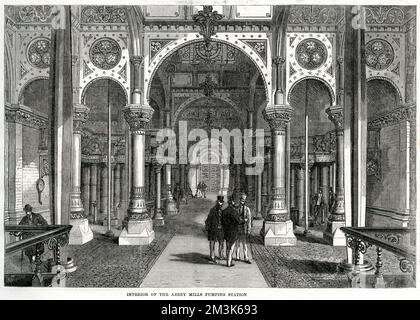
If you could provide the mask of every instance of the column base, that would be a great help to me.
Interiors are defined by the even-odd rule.
[[[263,229],[264,245],[267,246],[295,246],[297,241],[296,237],[293,232],[293,221],[289,220],[284,222],[264,221]]]
[[[178,214],[178,210],[175,201],[171,200],[167,200],[166,209],[166,214],[169,215],[176,215]]]
[[[345,222],[343,221],[327,221],[327,226],[323,234],[323,239],[329,244],[333,246],[346,246],[346,239],[345,235],[340,229],[340,228],[345,226]]]
[[[127,227],[123,229],[118,239],[118,245],[147,245],[151,243],[155,238],[155,234],[153,228],[153,223],[151,219],[147,219],[143,220],[128,220]]]
[[[160,208],[158,209],[157,209],[153,219],[153,225],[156,226],[163,226],[165,225],[165,221],[162,213],[162,209]]]
[[[92,240],[93,238],[93,233],[89,226],[88,219],[84,218],[79,218],[81,219],[70,219],[70,225],[72,225],[72,228],[69,234],[69,245],[81,245],[86,243]]]

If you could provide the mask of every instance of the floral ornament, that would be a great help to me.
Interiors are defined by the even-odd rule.
[[[27,58],[30,64],[35,67],[43,69],[44,68],[48,68],[50,64],[50,40],[43,38],[39,39],[36,39],[29,45],[27,53]]]
[[[101,38],[93,43],[90,52],[90,58],[93,64],[97,67],[103,69],[112,69],[118,64],[121,59],[121,48],[115,40],[108,38]]]
[[[257,52],[260,53],[264,51],[265,50],[265,46],[264,43],[260,42],[256,43],[254,47]]]
[[[392,46],[386,41],[382,39],[373,39],[366,44],[366,63],[369,68],[377,70],[382,70],[387,68],[391,65],[394,60],[394,52]]]
[[[306,69],[311,70],[318,68],[324,64],[327,58],[327,50],[324,44],[320,41],[311,37],[310,39],[306,39],[299,43],[296,49],[296,59],[300,66]]]
[[[152,52],[156,52],[160,50],[162,47],[161,43],[159,42],[151,42],[151,48]]]

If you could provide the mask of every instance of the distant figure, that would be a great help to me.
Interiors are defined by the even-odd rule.
[[[206,186],[205,182],[201,182],[201,190],[203,198],[206,198],[207,184]]]
[[[328,204],[329,208],[329,213],[330,215],[333,211],[336,205],[336,194],[334,192],[332,187],[330,187],[329,190],[329,202]]]
[[[227,267],[231,267],[235,265],[232,262],[232,257],[235,246],[235,242],[237,241],[238,237],[238,227],[240,223],[240,220],[236,209],[234,199],[232,195],[228,202],[228,207],[222,211],[222,223],[224,238],[226,241],[226,247]]]
[[[176,183],[173,193],[174,200],[176,201],[176,205],[178,210],[179,210],[180,204],[180,202],[182,198],[181,191],[181,187],[180,189],[179,183]]]
[[[205,222],[206,230],[208,234],[208,238],[210,247],[210,260],[217,264],[215,257],[215,246],[216,240],[219,244],[219,259],[223,258],[224,241],[224,237],[221,219],[222,217],[222,206],[224,202],[224,196],[217,196],[216,205],[211,209],[207,218]]]
[[[24,210],[26,214],[19,223],[19,225],[47,226],[48,224],[46,220],[39,214],[32,212],[32,206],[26,203]],[[24,249],[25,254],[28,258],[31,264],[35,262],[37,251],[39,256],[44,253],[44,245],[41,243]],[[26,239],[35,235],[37,233],[27,232],[21,232],[20,235],[21,239]]]
[[[199,182],[198,186],[197,184],[197,189],[196,198],[201,198],[202,196],[202,182]]]
[[[246,263],[251,264],[248,255],[248,238],[251,232],[252,224],[252,219],[250,207],[246,206],[246,198],[247,198],[246,194],[242,194],[240,198],[240,202],[238,212],[240,222],[238,228],[238,236],[236,252],[236,258],[239,262],[240,258],[240,251],[241,245],[243,250],[244,260]]]
[[[320,215],[321,214],[322,215],[322,211],[324,208],[324,203],[323,194],[321,189],[319,189],[319,190],[315,197],[314,216],[314,225],[318,225],[318,219]],[[321,215],[321,220],[322,218],[323,217]]]

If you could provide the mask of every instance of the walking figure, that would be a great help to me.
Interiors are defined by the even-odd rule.
[[[239,217],[240,222],[238,228],[238,236],[236,252],[236,260],[240,261],[240,248],[242,247],[244,259],[245,263],[251,264],[248,255],[248,238],[251,232],[252,224],[252,219],[250,207],[246,206],[246,195],[242,194],[240,198],[240,202],[238,211]]]
[[[222,225],[224,234],[224,238],[226,241],[226,251],[227,267],[231,267],[235,265],[232,262],[232,258],[235,246],[235,242],[237,241],[238,235],[238,228],[240,221],[235,204],[233,196],[231,196],[228,202],[228,207],[222,211]]]
[[[219,252],[219,259],[223,259],[224,239],[223,229],[221,220],[222,218],[222,206],[224,202],[224,196],[217,196],[216,205],[212,208],[211,208],[208,216],[205,222],[206,230],[208,234],[208,237],[210,249],[210,258],[213,263],[217,263],[215,256],[215,245],[217,241],[219,244],[218,250]]]

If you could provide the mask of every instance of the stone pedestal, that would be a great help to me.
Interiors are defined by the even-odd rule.
[[[127,224],[127,228],[123,229],[118,239],[118,245],[147,245],[151,243],[155,238],[155,234],[153,228],[153,223],[151,219],[145,219],[143,220],[129,220]]]
[[[290,220],[283,222],[265,221],[263,226],[264,234],[264,246],[295,246],[297,241],[297,240],[293,232],[293,222]]]
[[[72,245],[81,245],[86,243],[93,239],[93,233],[89,226],[88,219],[86,218],[81,218],[79,219],[70,219],[70,225],[72,225],[72,228],[69,234],[69,244]]]
[[[155,226],[164,226],[165,224],[165,223],[162,210],[161,208],[156,208],[155,210],[155,214],[153,220],[154,227]]]
[[[346,244],[346,240],[345,235],[340,229],[340,228],[345,226],[345,225],[344,221],[327,221],[327,225],[325,230],[323,234],[323,238],[330,244],[334,246],[345,246]]]
[[[166,180],[166,186],[167,190],[166,199],[166,214],[169,215],[177,215],[178,211],[177,206],[173,198],[172,192],[171,181],[171,165],[167,164],[166,164],[165,168]]]

